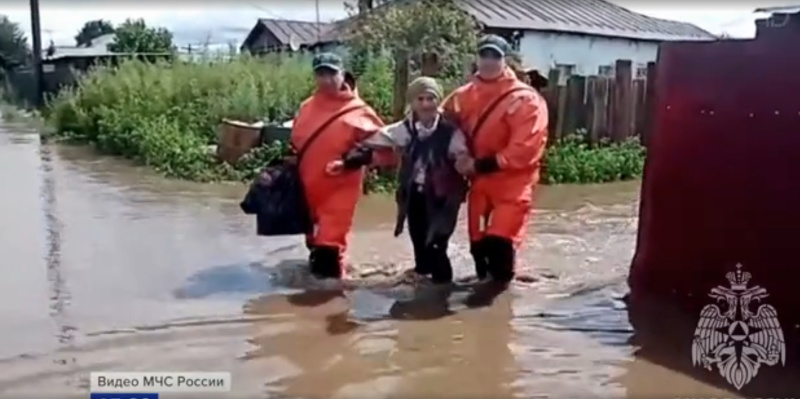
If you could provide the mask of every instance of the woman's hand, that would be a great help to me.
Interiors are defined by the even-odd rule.
[[[341,160],[336,160],[329,162],[326,166],[325,171],[328,175],[332,176],[336,176],[341,174],[344,170],[344,162]]]
[[[469,176],[475,173],[474,159],[467,155],[462,155],[457,158],[455,163],[455,167],[457,171],[461,174],[465,176]]]

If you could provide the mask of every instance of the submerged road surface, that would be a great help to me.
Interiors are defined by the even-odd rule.
[[[623,303],[619,301],[634,245],[638,182],[578,187],[543,187],[521,264],[527,273],[538,278],[533,284],[519,284],[488,307],[467,309],[461,291],[446,298],[426,296],[407,287],[360,289],[317,306],[308,306],[289,287],[306,252],[299,238],[266,239],[255,236],[254,220],[242,214],[237,205],[246,187],[239,185],[203,185],[167,180],[121,160],[94,155],[88,148],[41,145],[38,135],[19,126],[0,126],[0,268],[0,397],[42,394],[51,397],[86,396],[90,371],[231,371],[234,391],[245,397],[291,398],[522,397],[724,396],[710,387],[636,357],[628,343],[631,333]],[[356,276],[394,275],[411,265],[408,238],[393,238],[394,203],[386,198],[371,197],[361,203],[350,256]],[[470,274],[463,224],[451,250],[460,275]]]

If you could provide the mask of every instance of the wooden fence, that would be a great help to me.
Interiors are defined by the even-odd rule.
[[[559,70],[551,70],[548,77],[548,86],[541,91],[548,103],[550,120],[549,142],[554,143],[559,139],[582,130],[586,130],[593,144],[605,139],[615,142],[619,142],[638,136],[645,145],[650,134],[652,123],[654,93],[654,87],[646,83],[655,80],[655,62],[648,63],[646,76],[635,76],[631,61],[627,60],[616,60],[613,76],[561,76]]]

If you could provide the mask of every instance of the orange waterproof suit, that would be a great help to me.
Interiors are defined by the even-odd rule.
[[[336,94],[316,93],[302,103],[292,128],[291,143],[295,149],[302,149],[313,134],[324,124],[345,109],[356,108],[339,116],[328,125],[308,147],[299,166],[299,170],[314,227],[313,233],[307,240],[311,254],[309,259],[312,272],[319,277],[342,278],[344,271],[342,259],[347,245],[347,236],[351,229],[357,202],[361,195],[365,166],[371,159],[361,162],[347,158],[361,141],[375,133],[383,124],[376,112],[360,99],[355,91],[346,85]],[[341,174],[333,175],[326,172],[326,165],[337,160],[345,160],[345,169]]]
[[[521,244],[531,209],[533,189],[538,182],[541,163],[546,146],[548,122],[548,112],[545,100],[532,88],[521,82],[511,70],[507,69],[500,77],[494,80],[484,80],[476,75],[471,82],[457,89],[443,104],[444,111],[455,119],[468,137],[475,164],[475,174],[471,180],[471,187],[468,199],[468,226],[472,254],[475,259],[477,276],[484,279],[488,275],[499,281],[509,281],[514,277],[515,255]],[[498,104],[486,113],[491,104]],[[475,129],[483,117],[483,123]]]

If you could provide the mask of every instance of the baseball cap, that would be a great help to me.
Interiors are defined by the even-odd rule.
[[[478,52],[486,50],[493,50],[497,52],[502,56],[505,56],[508,52],[509,48],[509,44],[505,39],[500,36],[494,34],[490,34],[484,36],[479,39],[478,44]]]
[[[313,58],[312,65],[313,70],[316,71],[320,69],[330,69],[339,72],[343,70],[343,63],[342,59],[338,55],[331,53],[320,53]]]

